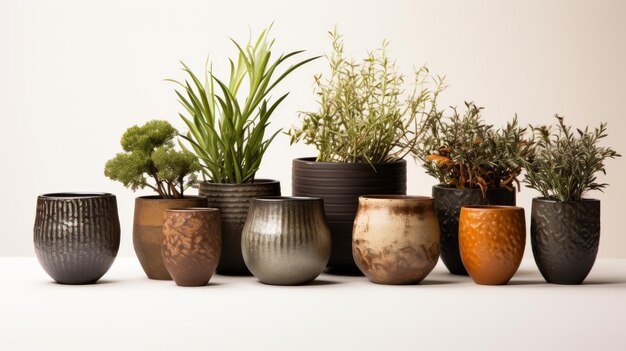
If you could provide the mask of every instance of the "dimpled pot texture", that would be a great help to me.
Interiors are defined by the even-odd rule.
[[[142,267],[148,278],[159,280],[170,280],[172,279],[163,262],[162,253],[163,234],[162,232],[165,210],[171,208],[196,207],[206,207],[206,198],[195,196],[187,196],[181,199],[163,199],[158,196],[145,196],[136,198],[135,203],[133,234],[133,243],[134,249]]]
[[[439,220],[441,235],[441,258],[445,265],[452,274],[463,275],[468,275],[460,256],[458,234],[460,210],[462,206],[477,205],[495,205],[514,206],[516,203],[516,196],[515,191],[511,191],[503,188],[488,190],[485,197],[480,189],[459,189],[451,186],[441,185],[435,185],[432,189],[435,211]]]
[[[85,284],[94,283],[106,273],[114,261],[118,251],[120,242],[120,226],[115,195],[104,193],[57,193],[38,196],[35,222],[34,227],[34,243],[36,255],[44,270],[57,282],[63,284]]]
[[[217,273],[227,275],[251,275],[244,262],[241,249],[241,240],[243,228],[247,218],[250,200],[254,198],[268,196],[281,196],[280,184],[277,180],[257,179],[253,183],[235,184],[226,184],[206,182],[201,183],[199,189],[199,195],[208,198],[208,207],[220,209],[222,228],[222,254],[217,269]]]
[[[424,279],[434,268],[439,258],[440,240],[440,235],[438,222],[434,212],[433,199],[429,197],[413,196],[404,196],[372,195],[359,197],[359,208],[354,222],[353,245],[352,250],[355,262],[359,268],[370,281],[381,284],[414,284]]]
[[[525,220],[524,208],[509,206],[469,206],[461,208],[459,228],[459,242],[462,261],[470,276],[476,284],[487,285],[499,285],[506,284],[516,272],[522,260],[526,241]]]
[[[323,198],[325,211],[332,238],[332,250],[328,273],[346,273],[350,274],[359,272],[352,256],[352,233],[354,220],[357,212],[359,195],[382,194],[406,195],[406,160],[401,160],[396,162],[375,164],[374,168],[368,164],[324,162],[318,162],[313,158],[293,159],[292,168],[292,192],[294,196],[305,196]]]
[[[165,266],[177,285],[182,286],[203,286],[207,284],[214,273],[220,258],[221,248],[221,223],[219,210],[214,208],[186,208],[182,209],[169,209],[165,211],[165,217],[163,227],[163,239],[162,254]]]
[[[304,284],[312,281],[323,272],[329,259],[331,250],[331,243],[330,232],[326,223],[323,207],[323,200],[315,198],[280,197],[266,197],[252,200],[249,214],[243,231],[242,248],[243,256],[246,264],[255,277],[263,283],[277,285],[295,285]]]
[[[583,282],[591,270],[595,262],[598,251],[600,236],[600,201],[593,199],[585,199],[578,201],[561,202],[542,198],[535,198],[532,203],[531,222],[531,243],[535,261],[545,280],[550,283],[561,284],[579,284]]]

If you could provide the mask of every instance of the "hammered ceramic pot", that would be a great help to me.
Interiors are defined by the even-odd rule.
[[[331,243],[330,232],[326,222],[323,206],[323,200],[316,198],[292,197],[266,197],[251,200],[250,209],[246,223],[243,231],[242,248],[243,257],[247,266],[254,276],[263,283],[277,285],[295,285],[304,284],[312,281],[322,273],[328,262],[331,251]]]
[[[297,196],[305,196],[323,198],[325,211],[332,238],[332,251],[328,266],[328,273],[360,273],[352,256],[352,230],[359,203],[359,196],[371,194],[383,194],[406,195],[406,161],[402,160],[395,162],[374,164],[358,163],[318,162],[313,158],[293,159],[292,168],[292,195]]]
[[[179,209],[167,209],[164,216],[162,255],[165,266],[177,285],[182,286],[203,286],[207,284],[214,273],[218,264],[221,252],[221,223],[219,210],[214,208],[181,208]]]
[[[506,284],[513,276],[519,267],[524,253],[526,239],[525,214],[523,208],[512,206],[465,206],[461,208],[459,224],[459,244],[462,261],[469,275],[477,284],[486,285],[499,285]]]
[[[458,275],[468,275],[460,256],[458,234],[460,210],[462,206],[479,205],[495,205],[514,206],[516,203],[516,196],[515,191],[510,191],[505,188],[491,189],[487,191],[484,197],[480,189],[461,189],[450,186],[442,185],[435,185],[432,189],[435,210],[438,218],[441,232],[441,258],[450,273]]]
[[[352,250],[353,256],[357,266],[371,282],[382,284],[415,284],[424,279],[434,268],[439,258],[440,242],[440,232],[437,218],[434,211],[433,199],[429,197],[414,196],[370,195],[360,197],[358,210],[354,223]]]
[[[600,201],[595,199],[584,199],[577,201],[567,201],[563,202],[551,200],[544,198],[535,198],[532,203],[531,222],[531,243],[535,261],[542,275],[547,282],[558,284],[579,284],[583,282],[593,267],[598,252],[600,236]]]
[[[56,282],[63,284],[85,284],[94,283],[106,273],[113,263],[118,251],[120,242],[120,226],[117,208],[116,197],[108,193],[53,193],[39,196],[37,200],[37,207],[34,228],[34,243],[36,256],[44,269]]]
[[[208,207],[220,209],[222,228],[222,254],[217,269],[217,274],[232,275],[249,275],[250,273],[244,262],[241,250],[241,238],[244,225],[247,217],[250,200],[257,197],[270,196],[281,196],[280,182],[275,180],[259,179],[255,179],[253,183],[236,184],[232,184],[204,182],[200,184],[199,191],[199,195],[208,198]]]
[[[165,210],[171,208],[196,207],[206,207],[206,198],[195,196],[186,196],[181,199],[164,199],[158,196],[144,196],[136,198],[135,203],[133,234],[133,247],[141,265],[148,278],[160,280],[170,280],[172,279],[163,262],[162,254],[163,232],[163,223]]]

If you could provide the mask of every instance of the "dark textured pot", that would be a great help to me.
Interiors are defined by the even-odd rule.
[[[497,285],[506,284],[518,269],[524,253],[526,238],[525,213],[523,208],[512,206],[465,206],[461,208],[459,224],[459,244],[462,261],[468,273],[475,283],[483,285]]]
[[[162,253],[163,234],[162,232],[165,210],[171,208],[196,207],[206,207],[206,198],[195,196],[187,196],[181,199],[164,199],[157,196],[143,196],[136,198],[135,203],[133,234],[133,246],[140,263],[148,278],[160,280],[168,280],[172,279],[163,262]]]
[[[415,284],[424,279],[434,268],[439,258],[440,236],[438,221],[434,212],[433,199],[429,197],[415,196],[370,195],[360,197],[358,211],[354,222],[353,243],[353,256],[358,267],[371,282],[382,284]]]
[[[163,227],[163,239],[162,254],[165,266],[177,285],[182,286],[202,286],[207,284],[214,273],[220,258],[221,248],[221,223],[219,210],[214,208],[181,208],[177,209],[166,209]]]
[[[535,198],[532,203],[531,222],[531,243],[535,261],[542,275],[547,282],[558,284],[579,284],[583,282],[591,270],[595,262],[599,246],[600,234],[600,201],[595,199],[585,199],[578,201],[569,201],[563,202],[540,198]]]
[[[314,158],[293,159],[292,168],[292,192],[294,196],[305,196],[323,198],[325,211],[332,238],[332,251],[329,263],[329,273],[360,273],[352,257],[352,234],[354,219],[357,213],[359,196],[372,194],[406,195],[406,160],[401,160],[397,162],[376,164],[374,169],[370,164],[341,163],[329,162],[316,162]]]
[[[495,205],[514,206],[516,203],[516,193],[503,188],[488,190],[484,198],[481,189],[461,189],[450,186],[442,185],[435,185],[432,189],[432,193],[434,200],[434,206],[439,222],[441,234],[441,258],[445,265],[452,274],[463,275],[468,275],[460,256],[458,234],[460,210],[462,206],[479,205]]]
[[[241,249],[241,237],[243,229],[248,213],[249,203],[251,199],[259,197],[270,196],[281,196],[280,184],[277,180],[256,179],[253,183],[235,184],[228,184],[205,182],[201,183],[199,189],[199,195],[207,198],[209,207],[220,209],[222,224],[222,254],[217,269],[217,273],[228,275],[249,275],[250,273],[244,262]]]
[[[120,242],[120,226],[115,195],[105,193],[55,193],[38,196],[34,230],[34,243],[36,255],[44,270],[57,282],[63,284],[85,284],[94,283],[106,273],[113,263],[118,251]]]
[[[276,285],[295,285],[309,283],[322,273],[329,259],[331,250],[331,243],[330,232],[325,219],[322,199],[316,198],[290,197],[266,197],[251,200],[249,214],[243,230],[242,247],[243,257],[247,266],[254,276],[264,283]]]

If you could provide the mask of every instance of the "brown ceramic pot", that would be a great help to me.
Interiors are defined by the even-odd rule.
[[[459,243],[461,258],[465,268],[475,283],[483,285],[497,285],[506,284],[516,272],[521,262],[525,248],[526,236],[524,208],[512,206],[467,206],[461,208],[459,223]]]
[[[383,284],[411,284],[419,282],[427,276],[435,266],[438,260],[440,247],[440,234],[438,221],[434,211],[433,199],[429,197],[393,195],[370,195],[359,197],[359,205],[354,224],[352,253],[357,266],[371,282]]]
[[[187,196],[181,199],[163,199],[158,196],[145,196],[136,198],[135,205],[133,233],[133,243],[134,249],[142,267],[149,279],[168,280],[172,279],[165,266],[162,259],[161,250],[163,239],[162,229],[164,216],[164,211],[169,208],[196,207],[206,207],[207,202],[206,198],[197,196]]]
[[[219,261],[221,250],[221,223],[219,210],[215,208],[182,208],[178,209],[166,209],[164,217],[162,255],[165,266],[178,286],[201,286],[206,285],[214,273]]]

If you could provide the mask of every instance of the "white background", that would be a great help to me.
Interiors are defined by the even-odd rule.
[[[462,105],[464,100],[473,100],[485,107],[484,116],[489,123],[500,125],[517,113],[524,123],[553,122],[553,113],[561,113],[571,125],[582,126],[609,122],[609,136],[605,143],[626,154],[624,103],[626,95],[626,1],[536,1],[512,2],[490,1],[349,1],[324,0],[306,1],[70,1],[56,2],[3,0],[0,6],[0,112],[3,146],[0,150],[0,182],[2,186],[0,256],[32,255],[32,229],[37,194],[66,191],[105,191],[117,194],[123,234],[120,255],[133,255],[131,241],[133,198],[137,195],[104,177],[103,164],[120,150],[119,139],[126,128],[157,118],[168,120],[184,131],[172,85],[163,78],[183,79],[179,59],[200,72],[208,54],[212,57],[216,68],[225,67],[227,57],[235,54],[228,36],[245,42],[250,26],[255,34],[274,21],[275,53],[305,48],[310,56],[329,52],[330,44],[326,32],[336,24],[345,37],[346,52],[359,57],[378,46],[384,38],[391,40],[391,53],[405,73],[426,62],[434,73],[447,75],[450,87],[441,99],[442,105]],[[591,194],[602,200],[602,234],[600,257],[626,257],[626,237],[623,232],[625,159],[608,162],[608,176],[599,179],[612,184],[605,194]],[[313,74],[326,71],[326,61],[318,60],[295,72],[280,88],[292,93],[274,114],[270,130],[298,124],[298,111],[316,109],[312,88]],[[291,160],[296,157],[313,156],[315,151],[305,146],[289,146],[288,136],[278,136],[261,167],[260,176],[281,180],[284,194],[290,194]],[[425,175],[420,167],[409,160],[409,193],[428,194],[435,180]],[[538,194],[530,189],[522,189],[517,203],[530,211],[530,199]]]

